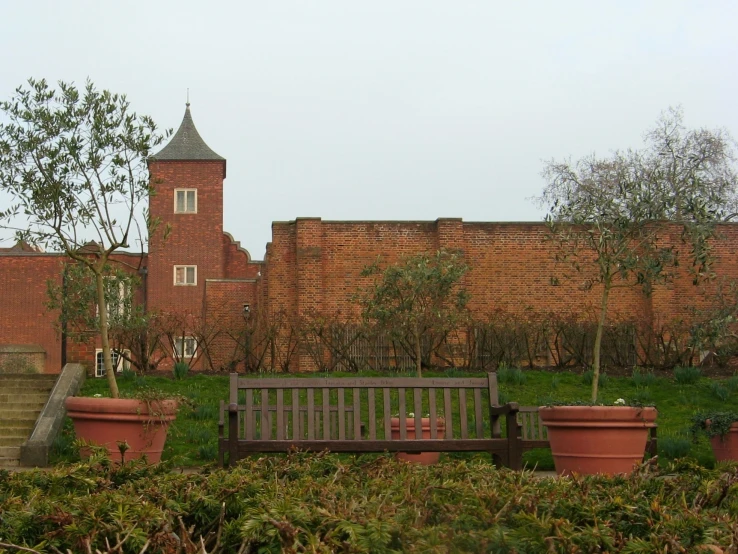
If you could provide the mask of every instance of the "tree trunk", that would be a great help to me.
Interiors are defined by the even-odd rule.
[[[98,302],[98,307],[100,322],[100,333],[102,346],[103,360],[109,387],[112,398],[119,398],[119,392],[112,362],[112,356],[109,339],[108,330],[108,324],[107,303],[105,297],[104,279],[101,271],[96,271],[95,273]]]
[[[602,293],[600,314],[595,339],[593,357],[593,371],[592,394],[592,401],[594,404],[597,400],[600,370],[601,346],[602,338],[607,311],[607,305],[611,284],[606,280],[603,284],[604,288]]]

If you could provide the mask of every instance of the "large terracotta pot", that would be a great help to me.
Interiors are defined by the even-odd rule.
[[[151,415],[148,402],[132,399],[120,399],[85,397],[68,397],[65,403],[68,415],[73,421],[77,438],[92,444],[106,447],[113,461],[120,462],[139,458],[145,455],[150,463],[160,462],[169,424],[176,418],[177,402],[168,400],[151,403]],[[122,457],[119,445],[125,441],[129,447]],[[89,455],[89,451],[82,450],[82,456]]]
[[[422,465],[431,465],[437,463],[440,458],[440,452],[430,452],[410,453],[400,452],[395,455],[397,459],[409,462],[418,463]],[[431,439],[430,428],[430,418],[421,418],[421,436],[417,436],[415,430],[415,418],[406,418],[406,438],[411,439],[416,438]],[[400,418],[391,418],[391,436],[394,441],[400,439]],[[445,436],[445,420],[441,418],[436,419],[437,439],[443,439]]]
[[[649,428],[654,427],[657,414],[656,408],[638,408],[623,406],[556,406],[552,407],[540,407],[539,411],[542,422],[546,426],[557,473],[564,475],[576,474],[628,474],[642,461],[649,434]]]
[[[731,460],[738,461],[738,422],[734,422],[731,426],[729,431],[726,435],[711,437],[710,440],[716,460],[719,461],[727,461]]]

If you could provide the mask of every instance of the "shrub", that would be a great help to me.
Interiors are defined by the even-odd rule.
[[[219,418],[219,412],[218,414],[219,406],[210,404],[201,405],[195,406],[189,415],[189,418],[199,421],[212,421],[217,422]]]
[[[653,404],[653,396],[649,388],[639,388],[631,395],[631,400],[632,404],[641,405],[646,405]]]
[[[591,386],[593,381],[594,372],[592,370],[588,370],[582,374],[582,382],[586,385]],[[599,375],[598,384],[599,388],[606,388],[609,378],[606,373],[602,373]]]
[[[189,371],[189,365],[185,362],[175,362],[173,369],[173,375],[176,380],[181,380],[185,378]]]
[[[674,377],[676,382],[683,385],[691,385],[697,383],[701,376],[701,372],[700,368],[692,366],[682,366],[674,368]]]
[[[29,551],[28,544],[44,551],[75,552],[430,552],[698,552],[703,545],[731,545],[738,500],[736,467],[709,471],[684,460],[663,471],[648,464],[630,476],[542,479],[530,472],[496,470],[487,462],[450,460],[429,468],[397,462],[390,456],[352,457],[315,453],[295,453],[285,456],[254,456],[225,471],[180,474],[166,464],[151,467],[139,461],[116,466],[100,456],[88,463],[37,472],[0,473],[0,536],[4,545],[26,545],[10,551]]]
[[[721,383],[717,381],[710,381],[710,391],[713,396],[718,400],[722,401],[726,401],[730,395],[730,391]]]
[[[695,438],[701,434],[705,434],[709,438],[726,435],[734,422],[738,422],[738,412],[728,411],[719,412],[714,411],[712,412],[700,412],[692,417],[692,423],[691,432]]]
[[[523,372],[518,368],[513,368],[502,365],[497,369],[498,382],[502,384],[521,385],[525,383],[527,378]]]
[[[670,434],[663,434],[658,437],[658,451],[660,456],[670,460],[673,460],[687,456],[691,450],[692,444],[691,438],[683,433],[674,433]]]
[[[643,387],[647,387],[653,385],[656,381],[656,377],[652,371],[643,371],[637,367],[633,369],[631,378],[634,385],[638,388]]]

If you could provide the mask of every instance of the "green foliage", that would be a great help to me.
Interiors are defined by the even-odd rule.
[[[184,379],[187,375],[189,371],[189,364],[185,362],[179,361],[174,364],[173,369],[173,375],[176,380],[180,380]]]
[[[173,473],[166,464],[153,467],[133,462],[118,467],[103,458],[44,472],[0,473],[0,532],[3,543],[52,552],[109,551],[108,545],[118,544],[121,552],[356,552],[524,552],[533,554],[551,552],[697,552],[704,545],[730,545],[738,509],[738,469],[705,470],[683,460],[663,472],[649,465],[627,478],[592,477],[544,480],[532,473],[500,470],[480,461],[449,461],[430,468],[401,463],[389,456],[349,458],[319,453],[297,453],[284,457],[261,457],[244,460],[235,469],[189,474]]]
[[[677,383],[683,385],[693,385],[698,382],[702,375],[701,369],[693,366],[687,366],[685,367],[678,367],[674,368],[674,378]]]
[[[502,384],[519,385],[525,384],[526,380],[526,375],[518,368],[513,368],[502,365],[497,370],[498,383]]]
[[[659,456],[669,460],[674,460],[686,457],[690,452],[693,443],[689,436],[682,432],[677,433],[660,434],[658,438],[658,450]]]
[[[726,401],[730,395],[730,391],[724,385],[716,381],[711,382],[709,387],[711,392],[715,398],[721,401]]]
[[[643,387],[648,387],[656,383],[656,377],[652,371],[644,371],[637,367],[633,369],[631,380],[632,379],[633,384],[638,388]]]
[[[583,384],[591,386],[593,382],[594,378],[594,370],[586,370],[582,375],[582,382]],[[603,388],[607,386],[609,379],[608,375],[604,373],[600,373],[598,376],[598,384],[599,388]]]
[[[728,433],[733,423],[738,422],[738,412],[732,411],[710,411],[708,412],[699,412],[692,417],[692,423],[691,432],[695,438],[702,433],[708,437],[723,436]]]
[[[637,405],[652,405],[654,402],[654,398],[650,388],[646,387],[641,387],[636,389],[632,394],[630,398],[632,404]]]
[[[458,284],[469,268],[464,262],[461,252],[440,250],[433,254],[422,253],[406,258],[400,263],[381,268],[378,261],[362,271],[362,277],[375,277],[375,282],[369,287],[361,291],[358,298],[365,321],[387,330],[402,343],[407,343],[407,352],[415,362],[418,377],[422,372],[422,337],[431,337],[443,341],[445,334],[456,328],[466,314],[465,308],[469,298],[468,292]]]

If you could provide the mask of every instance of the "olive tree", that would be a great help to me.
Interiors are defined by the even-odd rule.
[[[460,285],[460,281],[469,268],[464,262],[460,253],[444,250],[440,250],[433,254],[423,253],[408,257],[401,262],[382,269],[377,261],[362,271],[364,277],[375,276],[375,282],[360,295],[363,317],[368,321],[410,340],[411,347],[409,352],[415,363],[418,377],[422,376],[422,359],[421,352],[422,338],[426,333],[435,332],[445,333],[456,326],[465,313],[465,308],[469,298],[467,291]]]
[[[147,161],[152,152],[164,139],[149,116],[136,116],[125,96],[97,90],[89,80],[83,89],[62,81],[54,89],[44,80],[29,79],[27,87],[19,87],[11,99],[0,103],[5,121],[0,126],[0,191],[11,199],[11,205],[0,213],[2,228],[14,230],[17,238],[50,251],[61,252],[89,271],[95,283],[98,323],[106,372],[112,397],[118,397],[118,389],[112,365],[104,275],[115,251],[127,247],[136,236],[143,242],[151,224],[144,206],[151,189]]]
[[[645,146],[638,150],[618,151],[603,159],[592,155],[577,161],[549,161],[542,172],[547,184],[540,200],[547,208],[546,220],[557,261],[565,263],[573,272],[565,276],[572,278],[579,273],[586,289],[599,288],[600,298],[593,356],[592,402],[597,400],[601,345],[610,292],[617,287],[640,287],[648,295],[653,285],[669,279],[687,251],[695,282],[709,276],[711,260],[709,241],[715,234],[715,223],[733,218],[737,186],[733,141],[726,131],[718,130],[689,130],[684,127],[681,109],[669,109],[645,136]],[[682,226],[681,242],[675,244],[667,236],[668,229],[674,225]]]

